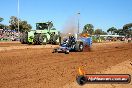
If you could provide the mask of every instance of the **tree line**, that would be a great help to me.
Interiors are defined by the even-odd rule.
[[[121,35],[128,36],[132,36],[132,23],[130,23],[123,25],[124,26],[120,29],[118,29],[114,27],[109,28],[107,31],[108,32],[106,32],[101,29],[94,29],[94,26],[91,24],[86,24],[83,29],[82,33],[89,33],[91,35],[105,35],[109,33],[109,34],[114,35],[116,34]],[[2,21],[5,19],[1,17],[0,18],[0,29],[9,29],[13,30],[18,31],[18,18],[14,16],[11,16],[9,22],[11,24],[7,25],[2,24]],[[30,24],[29,25],[27,21],[19,19],[19,30],[20,32],[29,31],[33,28],[32,27]]]
[[[94,26],[91,24],[86,24],[83,29],[82,33],[89,33],[91,35],[104,35],[109,34],[113,35],[117,34],[118,35],[122,35],[130,37],[132,37],[132,23],[128,23],[130,24],[126,24],[120,29],[118,29],[114,27],[109,28],[107,31],[108,32],[106,32],[101,29],[95,29],[94,31]]]
[[[29,25],[27,21],[19,19],[19,21],[17,17],[13,16],[11,16],[9,21],[9,25],[6,25],[2,24],[2,20],[3,22],[4,18],[0,17],[0,29],[6,29],[4,30],[9,29],[14,30],[18,32],[18,21],[19,23],[19,32],[29,31],[33,28],[32,27],[30,24]]]

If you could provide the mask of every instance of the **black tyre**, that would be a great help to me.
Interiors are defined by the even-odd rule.
[[[39,38],[39,43],[42,45],[46,45],[47,43],[47,36],[44,35],[40,35]]]
[[[51,53],[56,53],[57,51],[57,49],[53,49],[53,52]]]
[[[61,39],[63,38],[59,37],[59,45],[61,45]]]
[[[67,50],[66,49],[65,54],[69,54],[69,50]]]
[[[20,38],[20,42],[23,44],[28,44],[28,32],[23,32]]]
[[[34,34],[34,40],[33,40],[35,45],[38,45],[39,43],[39,38],[40,34]]]
[[[23,34],[21,34],[20,39],[20,41],[23,45],[24,43]]]
[[[87,81],[87,79],[82,75],[78,76],[77,76],[76,80],[79,85],[84,85]]]
[[[77,48],[75,50],[79,52],[82,52],[84,47],[82,42],[78,43],[77,43],[75,48]]]
[[[27,44],[28,42],[28,32],[25,32],[23,38],[24,36],[24,43]]]
[[[55,44],[56,45],[60,45],[61,43],[61,37],[59,35],[56,40],[58,39],[59,39],[59,42],[56,41]]]
[[[83,48],[83,43],[80,43],[79,46],[79,51],[82,52],[84,47]]]
[[[52,44],[57,45],[59,45],[61,42],[61,37],[57,36],[59,35],[54,35],[52,38]],[[59,42],[57,42],[57,39],[59,39]]]

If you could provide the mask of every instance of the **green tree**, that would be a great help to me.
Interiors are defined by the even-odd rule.
[[[126,24],[123,26],[123,30],[122,31],[124,32],[125,36],[131,36],[132,38],[132,23],[128,23],[130,24]]]
[[[20,24],[20,32],[26,31],[30,31],[32,28],[32,26],[31,25],[26,22],[28,21],[21,21]]]
[[[118,35],[119,34],[119,30],[118,29],[113,32]]]
[[[102,30],[102,35],[107,35],[107,32],[103,31]]]
[[[1,16],[0,18],[0,22],[2,22],[4,20]]]
[[[83,29],[83,33],[90,33],[88,34],[92,35],[94,31],[94,26],[91,24],[86,24]]]
[[[131,29],[132,27],[132,23],[128,23],[130,24],[125,24],[123,27],[123,29]]]
[[[104,31],[101,30],[103,29],[96,29],[94,32],[95,35],[106,35],[108,34]]]
[[[0,23],[0,29],[5,29],[5,26],[4,25]]]
[[[101,35],[102,33],[102,29],[96,29],[94,32],[95,35]]]
[[[116,34],[114,33],[118,30],[114,27],[112,27],[108,29],[107,31],[108,33],[111,32],[109,33],[113,35],[114,34]]]
[[[124,34],[123,29],[119,29],[115,32],[119,35],[125,35],[125,32]]]
[[[26,22],[28,21],[22,21],[20,18],[19,20],[19,31],[22,32],[31,30],[32,26],[31,25]],[[14,30],[18,31],[18,18],[14,16],[11,16],[9,21],[10,25],[9,25],[12,30]]]
[[[5,27],[5,25],[1,23],[4,19],[1,17],[0,18],[0,29],[4,29]]]
[[[11,16],[9,21],[10,25],[9,25],[12,30],[18,30],[18,21],[17,17],[13,16]]]

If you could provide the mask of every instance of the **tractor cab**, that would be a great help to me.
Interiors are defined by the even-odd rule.
[[[51,22],[47,22],[43,23],[36,23],[36,30],[47,30],[52,28],[53,27],[53,23]]]

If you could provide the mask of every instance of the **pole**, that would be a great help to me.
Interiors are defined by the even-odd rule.
[[[77,13],[78,17],[78,28],[77,39],[79,39],[79,26],[80,28],[79,17],[80,13]]]
[[[79,39],[79,15],[78,18],[78,28],[77,39]]]
[[[76,13],[78,14],[78,35],[79,33],[79,26],[80,28],[79,17],[80,13]]]
[[[18,35],[19,33],[19,0],[18,1],[18,6],[17,10],[18,14]]]

